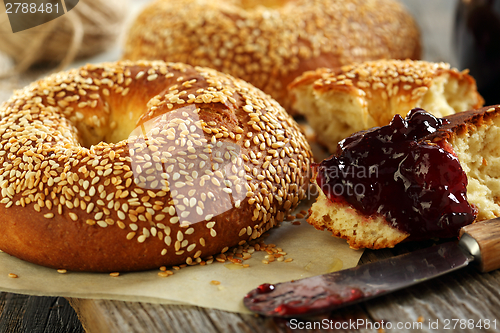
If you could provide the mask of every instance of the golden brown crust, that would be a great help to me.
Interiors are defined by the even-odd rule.
[[[255,238],[281,221],[305,194],[311,154],[308,144],[295,123],[275,101],[245,82],[209,69],[171,63],[142,61],[88,65],[82,68],[52,75],[19,91],[0,108],[0,213],[4,217],[0,222],[0,249],[22,259],[46,266],[77,271],[124,271],[149,269],[164,265],[193,264],[233,246]]]
[[[443,117],[453,113],[481,107],[484,101],[477,91],[475,80],[465,71],[460,72],[451,68],[449,64],[407,60],[377,60],[330,69],[324,68],[305,73],[289,85],[295,110],[304,115],[318,135],[318,140],[328,147],[330,152],[334,152],[338,141],[357,131],[388,124],[395,114],[404,115],[414,107],[421,107],[439,117]]]
[[[321,67],[334,67],[362,61],[386,58],[407,59],[419,59],[421,51],[419,32],[415,22],[400,3],[394,0],[353,0],[345,1],[317,0],[300,0],[280,1],[270,4],[265,1],[234,0],[218,1],[168,0],[156,0],[144,9],[131,28],[126,45],[124,59],[160,59],[210,67],[246,80],[272,96],[289,111],[290,104],[287,95],[286,86],[296,77],[305,71]]]
[[[455,137],[463,135],[469,131],[474,131],[475,128],[481,127],[486,125],[490,125],[492,120],[500,116],[500,106],[496,105],[491,106],[486,106],[481,108],[470,110],[445,117],[450,123],[445,124],[437,131],[423,138],[424,140],[435,141],[444,139],[450,141]]]

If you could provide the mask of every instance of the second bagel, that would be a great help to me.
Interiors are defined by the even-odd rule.
[[[124,58],[132,60],[147,59],[158,59],[181,62],[213,68],[248,81],[273,97],[289,112],[293,112],[288,101],[286,86],[295,78],[305,71],[323,67],[333,67],[380,58],[418,59],[421,53],[420,36],[416,23],[400,2],[393,0],[280,0],[273,1],[239,0],[210,1],[206,0],[156,0],[147,6],[132,25],[126,44]]]

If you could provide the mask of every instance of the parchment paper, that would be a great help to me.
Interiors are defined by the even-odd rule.
[[[254,253],[251,259],[244,261],[251,267],[240,269],[232,269],[236,266],[215,262],[211,265],[186,267],[167,277],[158,276],[159,270],[135,273],[122,273],[117,277],[112,277],[107,274],[69,272],[62,275],[55,270],[31,264],[12,257],[5,253],[0,253],[0,291],[43,296],[58,296],[97,299],[106,299],[160,303],[180,303],[220,309],[227,311],[249,313],[241,302],[246,293],[263,283],[275,283],[308,277],[332,271],[356,266],[363,252],[350,249],[345,241],[332,237],[330,232],[317,230],[302,219],[300,225],[294,225],[289,222],[283,222],[281,227],[272,229],[264,239],[266,244],[275,244],[287,253],[286,258],[293,258],[292,262],[274,262],[264,265],[262,261],[267,253],[261,251]],[[325,152],[313,144],[314,154],[318,161],[325,157]],[[11,91],[0,86],[0,101],[10,96]],[[298,210],[308,210],[313,200],[300,205]],[[15,273],[19,278],[8,278],[9,273]],[[220,285],[211,284],[212,280],[220,281]]]
[[[302,219],[301,224],[296,226],[289,222],[283,222],[281,227],[271,230],[268,237],[264,238],[266,244],[275,244],[287,253],[286,258],[292,258],[293,262],[272,262],[268,264],[261,263],[267,252],[259,251],[254,253],[251,259],[244,261],[248,268],[235,269],[233,264],[215,262],[211,265],[186,267],[176,271],[169,277],[158,277],[159,270],[133,273],[121,273],[117,278],[103,273],[83,273],[69,272],[62,274],[55,270],[28,263],[4,253],[0,253],[0,290],[8,292],[35,295],[150,302],[155,303],[179,303],[219,309],[233,312],[250,313],[243,305],[242,300],[246,293],[263,283],[275,283],[298,279],[356,266],[363,251],[350,249],[344,240],[332,237],[330,232],[317,230]],[[15,273],[19,278],[10,278],[8,273]],[[212,280],[220,281],[219,285],[211,284]]]
[[[332,237],[330,232],[317,230],[302,219],[300,225],[294,225],[289,222],[283,222],[281,227],[271,230],[265,240],[266,244],[275,244],[287,253],[286,258],[293,258],[292,262],[273,262],[269,264],[261,263],[267,253],[260,251],[253,254],[252,258],[244,262],[250,268],[234,269],[234,264],[229,265],[216,262],[206,266],[193,266],[174,271],[174,275],[167,277],[158,276],[159,270],[135,273],[121,273],[117,278],[106,274],[69,272],[62,275],[55,270],[27,263],[4,253],[0,253],[0,291],[42,296],[56,296],[98,299],[108,299],[128,301],[139,301],[157,303],[182,303],[236,312],[249,313],[241,302],[246,293],[263,283],[275,283],[298,279],[356,266],[363,252],[350,249],[345,241]],[[8,98],[12,90],[0,86],[0,101]],[[314,154],[319,161],[324,157],[320,149],[315,149]],[[302,204],[297,210],[308,210],[311,202]],[[9,278],[9,273],[17,274],[18,278]],[[220,281],[219,285],[210,284],[212,280]]]
[[[211,265],[186,267],[167,277],[158,276],[159,270],[134,273],[122,273],[117,277],[112,277],[108,274],[70,272],[61,275],[55,270],[24,262],[5,253],[0,253],[0,291],[42,296],[57,296],[96,299],[108,299],[128,301],[139,301],[155,303],[179,303],[219,309],[234,312],[250,313],[243,305],[242,300],[246,293],[263,283],[275,283],[298,279],[356,266],[363,252],[350,249],[345,241],[332,237],[330,232],[316,230],[304,220],[300,220],[302,225],[294,225],[289,222],[283,222],[281,227],[271,230],[265,242],[282,248],[293,261],[288,263],[282,262],[262,263],[266,252],[255,252],[251,259],[244,261],[250,268],[234,269],[234,264],[215,262]],[[20,88],[44,73],[34,73],[7,80],[0,80],[0,103],[11,95],[14,88]],[[94,63],[117,60],[120,56],[120,49],[117,47],[94,58],[72,64],[71,67],[78,67],[87,62]],[[131,17],[148,1],[132,2]],[[297,210],[307,210],[312,201],[301,205]],[[318,160],[322,160],[321,152],[317,149],[313,152]],[[18,278],[9,278],[9,273],[17,274]],[[220,281],[219,285],[212,284],[211,280]],[[7,65],[4,59],[0,59],[0,64]]]

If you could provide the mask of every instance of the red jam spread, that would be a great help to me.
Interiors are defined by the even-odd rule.
[[[434,144],[423,139],[449,122],[445,119],[439,119],[421,109],[413,109],[404,120],[400,115],[395,115],[390,124],[386,126],[356,133],[340,142],[336,154],[315,166],[317,171],[317,183],[331,202],[346,202],[365,215],[381,214],[397,229],[410,234],[409,240],[419,240],[437,237],[444,238],[457,236],[460,228],[473,222],[477,213],[476,209],[468,203],[466,194],[467,178],[449,144],[444,139]]]

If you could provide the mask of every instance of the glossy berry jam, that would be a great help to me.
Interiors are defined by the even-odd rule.
[[[275,288],[276,287],[272,284],[266,283],[259,285],[257,289],[259,294],[263,294],[272,292]]]
[[[457,236],[460,227],[472,223],[477,212],[468,202],[466,195],[467,178],[449,144],[444,140],[440,140],[437,144],[428,142],[422,139],[436,131],[448,120],[437,118],[421,109],[413,109],[404,120],[400,115],[396,115],[389,125],[382,127],[356,133],[339,143],[338,150],[335,155],[316,166],[318,172],[316,181],[328,198],[334,202],[346,202],[366,215],[382,214],[388,222],[400,230],[411,234],[409,239],[416,240],[437,237],[445,238]]]

